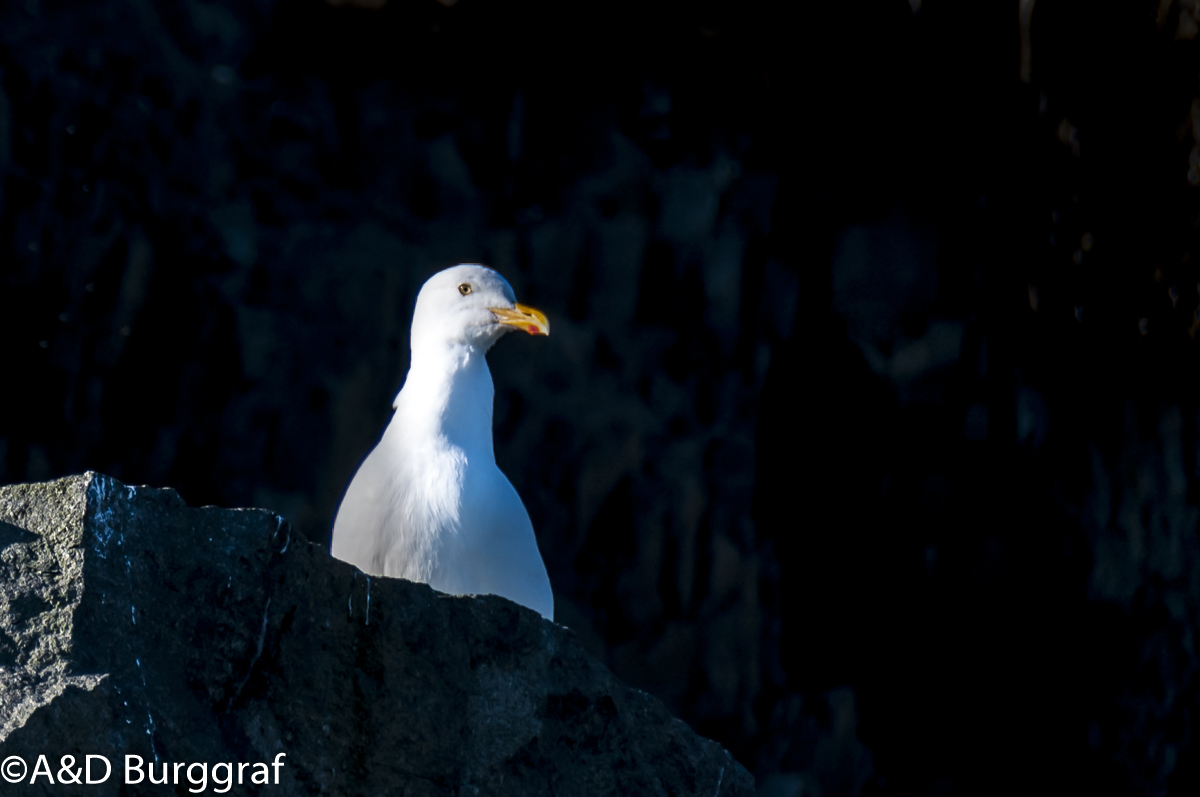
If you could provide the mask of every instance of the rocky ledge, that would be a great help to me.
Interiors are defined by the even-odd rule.
[[[235,793],[366,795],[750,795],[753,779],[720,745],[697,736],[652,697],[623,685],[581,648],[572,632],[500,597],[450,597],[406,580],[369,578],[301,538],[280,518],[263,510],[189,509],[173,490],[126,486],[103,475],[89,473],[54,482],[0,487],[0,757],[6,782],[22,781],[24,794],[62,794],[64,782],[86,783],[86,756],[103,756],[113,769],[107,779],[86,789],[89,795],[195,793],[203,773],[206,793],[223,792],[229,776]],[[93,758],[91,780],[103,777],[106,762]]]

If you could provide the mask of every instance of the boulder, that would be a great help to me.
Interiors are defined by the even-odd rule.
[[[225,793],[230,782],[234,793],[369,795],[751,795],[752,777],[720,745],[699,737],[654,698],[622,684],[584,651],[571,631],[495,595],[452,597],[406,580],[370,578],[298,536],[280,517],[260,509],[188,508],[173,490],[129,486],[91,472],[57,481],[0,487],[0,775],[27,794],[61,794],[63,782],[100,780],[88,794]]]

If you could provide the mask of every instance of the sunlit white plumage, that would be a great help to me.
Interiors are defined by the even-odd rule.
[[[528,514],[518,494],[495,463],[492,435],[493,385],[485,354],[498,338],[515,328],[534,334],[549,334],[544,314],[516,303],[511,286],[496,272],[480,265],[460,265],[435,274],[418,294],[411,332],[411,365],[403,387],[394,402],[395,413],[382,438],[358,470],[343,499],[333,526],[332,554],[368,574],[401,577],[428,584],[450,594],[496,593],[553,618],[553,595]]]

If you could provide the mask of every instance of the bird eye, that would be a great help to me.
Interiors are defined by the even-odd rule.
[[[464,296],[469,294],[473,291],[471,285],[467,283],[463,283],[458,286],[459,292]]]

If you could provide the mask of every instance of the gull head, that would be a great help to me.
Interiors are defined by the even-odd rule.
[[[482,265],[464,264],[443,270],[427,280],[418,294],[412,325],[412,344],[414,349],[430,345],[468,345],[486,350],[507,332],[518,329],[533,335],[549,335],[549,326],[545,315],[536,309],[517,303],[512,287],[499,273]]]

